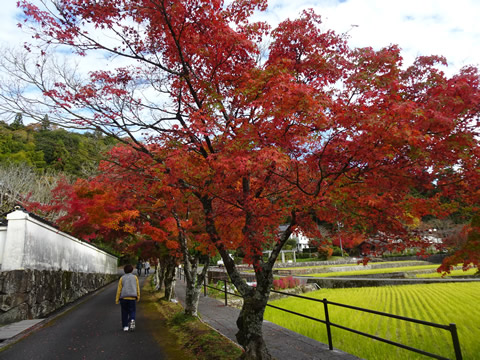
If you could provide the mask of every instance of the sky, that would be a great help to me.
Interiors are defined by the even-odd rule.
[[[272,24],[288,17],[292,18],[303,9],[312,8],[321,15],[324,22],[325,29],[331,29],[339,33],[347,32],[350,37],[350,45],[354,47],[361,47],[370,46],[377,50],[391,44],[396,44],[400,46],[404,60],[407,65],[411,64],[418,55],[442,55],[446,57],[449,64],[448,72],[457,72],[463,65],[480,65],[480,26],[477,18],[480,13],[480,0],[315,0],[270,0],[267,16]]]
[[[444,55],[449,63],[447,74],[453,74],[466,65],[480,66],[480,26],[478,22],[480,11],[480,0],[314,0],[270,0],[267,12],[257,15],[257,19],[266,21],[274,26],[286,18],[295,18],[303,9],[312,8],[322,16],[324,29],[331,29],[339,33],[349,32],[351,46],[356,47],[370,46],[377,49],[394,44],[400,45],[406,66],[411,64],[417,55]],[[2,10],[0,14],[0,45],[21,46],[26,39],[26,35],[16,25],[19,21],[19,12],[16,6],[16,0],[2,1]]]

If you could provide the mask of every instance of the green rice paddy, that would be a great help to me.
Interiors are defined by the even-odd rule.
[[[444,277],[450,277],[467,276],[471,276],[476,274],[478,270],[475,268],[473,268],[466,271],[461,270],[461,269],[457,270],[453,270],[447,275]],[[435,272],[434,273],[424,274],[417,274],[416,277],[419,278],[441,278],[443,274]],[[480,359],[480,354],[479,357]]]
[[[351,276],[364,275],[383,274],[399,272],[407,272],[423,270],[430,270],[434,271],[440,266],[437,264],[430,265],[423,265],[415,266],[397,267],[389,268],[371,269],[351,271],[333,272],[324,273],[308,274],[308,276],[317,277],[328,277]]]
[[[324,289],[307,294],[308,297],[319,299],[325,298],[331,301],[389,313],[446,325],[456,322],[464,360],[480,359],[480,283],[474,283],[449,283],[357,288],[347,289]],[[394,341],[442,356],[455,359],[451,336],[448,331],[422,325],[330,305],[329,310],[331,322]],[[402,360],[427,358],[424,356],[337,328],[332,328],[333,346],[347,352],[365,359],[397,359]],[[271,308],[267,307],[265,319],[324,343],[328,343],[325,325]],[[323,303],[295,298],[287,298],[271,302],[273,305],[324,320]]]
[[[275,269],[282,270],[290,270],[294,269],[294,270],[315,269],[326,269],[334,267],[351,267],[358,266],[360,265],[355,263],[351,263],[349,264],[345,264],[323,265],[307,266],[299,267],[292,267],[277,268]],[[404,261],[391,261],[389,262],[372,262],[368,263],[368,265],[373,266],[384,264],[393,264],[404,263]]]

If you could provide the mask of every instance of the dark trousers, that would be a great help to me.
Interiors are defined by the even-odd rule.
[[[122,327],[127,327],[130,321],[131,320],[135,320],[136,312],[136,300],[132,300],[120,299],[121,311],[122,323]]]

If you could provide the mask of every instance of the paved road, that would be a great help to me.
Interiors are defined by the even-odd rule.
[[[147,330],[147,321],[137,306],[137,327],[135,332],[123,332],[121,327],[120,310],[119,306],[114,303],[116,287],[116,282],[109,285],[103,290],[87,299],[87,300],[28,336],[0,353],[0,359],[11,360],[52,360],[57,359],[64,360],[96,360],[150,359],[158,360],[167,359],[165,354]]]

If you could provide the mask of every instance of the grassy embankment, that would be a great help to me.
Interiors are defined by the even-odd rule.
[[[345,264],[323,265],[319,264],[321,265],[305,266],[289,267],[277,268],[277,270],[293,270],[291,269],[300,270],[309,269],[328,270],[329,268],[342,267],[351,267],[362,266],[362,264],[353,263]],[[387,262],[369,262],[368,265],[369,266],[374,268],[378,266],[392,265],[397,264],[405,263],[405,261],[391,261]],[[419,262],[417,261],[413,261],[417,263]],[[425,262],[423,263],[427,264],[429,263]],[[438,264],[437,267],[439,266]]]
[[[196,318],[184,316],[182,305],[175,303],[162,301],[163,292],[154,292],[152,286],[149,282],[145,282],[142,292],[142,301],[139,302],[139,306],[149,320],[146,325],[157,341],[166,352],[167,358],[187,360],[223,360],[238,359],[242,353],[242,350],[228,339],[224,337]]]
[[[365,275],[384,274],[400,272],[412,272],[422,270],[430,270],[434,271],[439,267],[438,263],[433,265],[427,265],[411,266],[388,268],[372,269],[349,271],[335,272],[323,273],[309,274],[309,276],[318,277],[329,277],[350,276]]]
[[[479,303],[480,283],[449,283],[447,284],[432,284],[342,289],[325,289],[310,293],[306,296],[341,303],[442,324],[456,323],[458,331],[464,359],[477,359],[480,352],[480,324],[480,308]],[[334,306],[329,306],[330,321],[345,326],[395,341],[446,357],[455,358],[450,333],[443,330]],[[366,359],[424,359],[424,356],[336,328],[332,328],[334,347]],[[325,325],[271,308],[267,308],[265,319],[327,344]],[[324,320],[323,304],[302,299],[288,298],[272,302],[274,305]]]
[[[308,276],[317,277],[329,277],[354,276],[367,275],[384,274],[400,272],[412,272],[412,276],[424,278],[442,277],[442,274],[436,272],[436,269],[440,266],[437,264],[432,264],[408,266],[385,268],[375,268],[378,266],[384,266],[387,264],[398,264],[403,262],[398,261],[394,262],[370,263],[373,268],[362,270],[355,270],[349,271],[347,270],[339,272],[328,272],[328,268],[343,267],[349,267],[358,266],[355,264],[322,266],[286,268],[280,268],[277,270],[295,270],[312,269],[319,272],[308,274]],[[445,277],[466,276],[474,275],[477,271],[477,269],[470,269],[466,271],[459,269],[453,271]],[[428,274],[414,274],[418,271],[430,271],[432,272]]]
[[[452,277],[458,277],[475,275],[476,274],[478,270],[475,268],[473,268],[466,271],[464,271],[461,269],[456,270],[452,270],[445,278]],[[434,273],[424,274],[417,274],[416,277],[419,278],[441,278],[442,274],[441,273],[433,272]]]
[[[410,272],[417,277],[424,277],[428,278],[433,277],[442,277],[442,273],[437,273],[436,270],[439,266],[437,263],[432,265],[428,265],[410,266],[389,268],[377,269],[372,269],[349,271],[335,272],[321,273],[309,274],[309,276],[316,277],[337,277],[346,276],[344,277],[352,276],[371,275],[380,274],[384,274],[402,272],[408,273]],[[448,275],[445,277],[465,276],[474,275],[477,271],[477,269],[470,269],[466,271],[460,270],[454,270]],[[430,270],[433,272],[426,274],[413,274],[417,271],[424,271]]]

